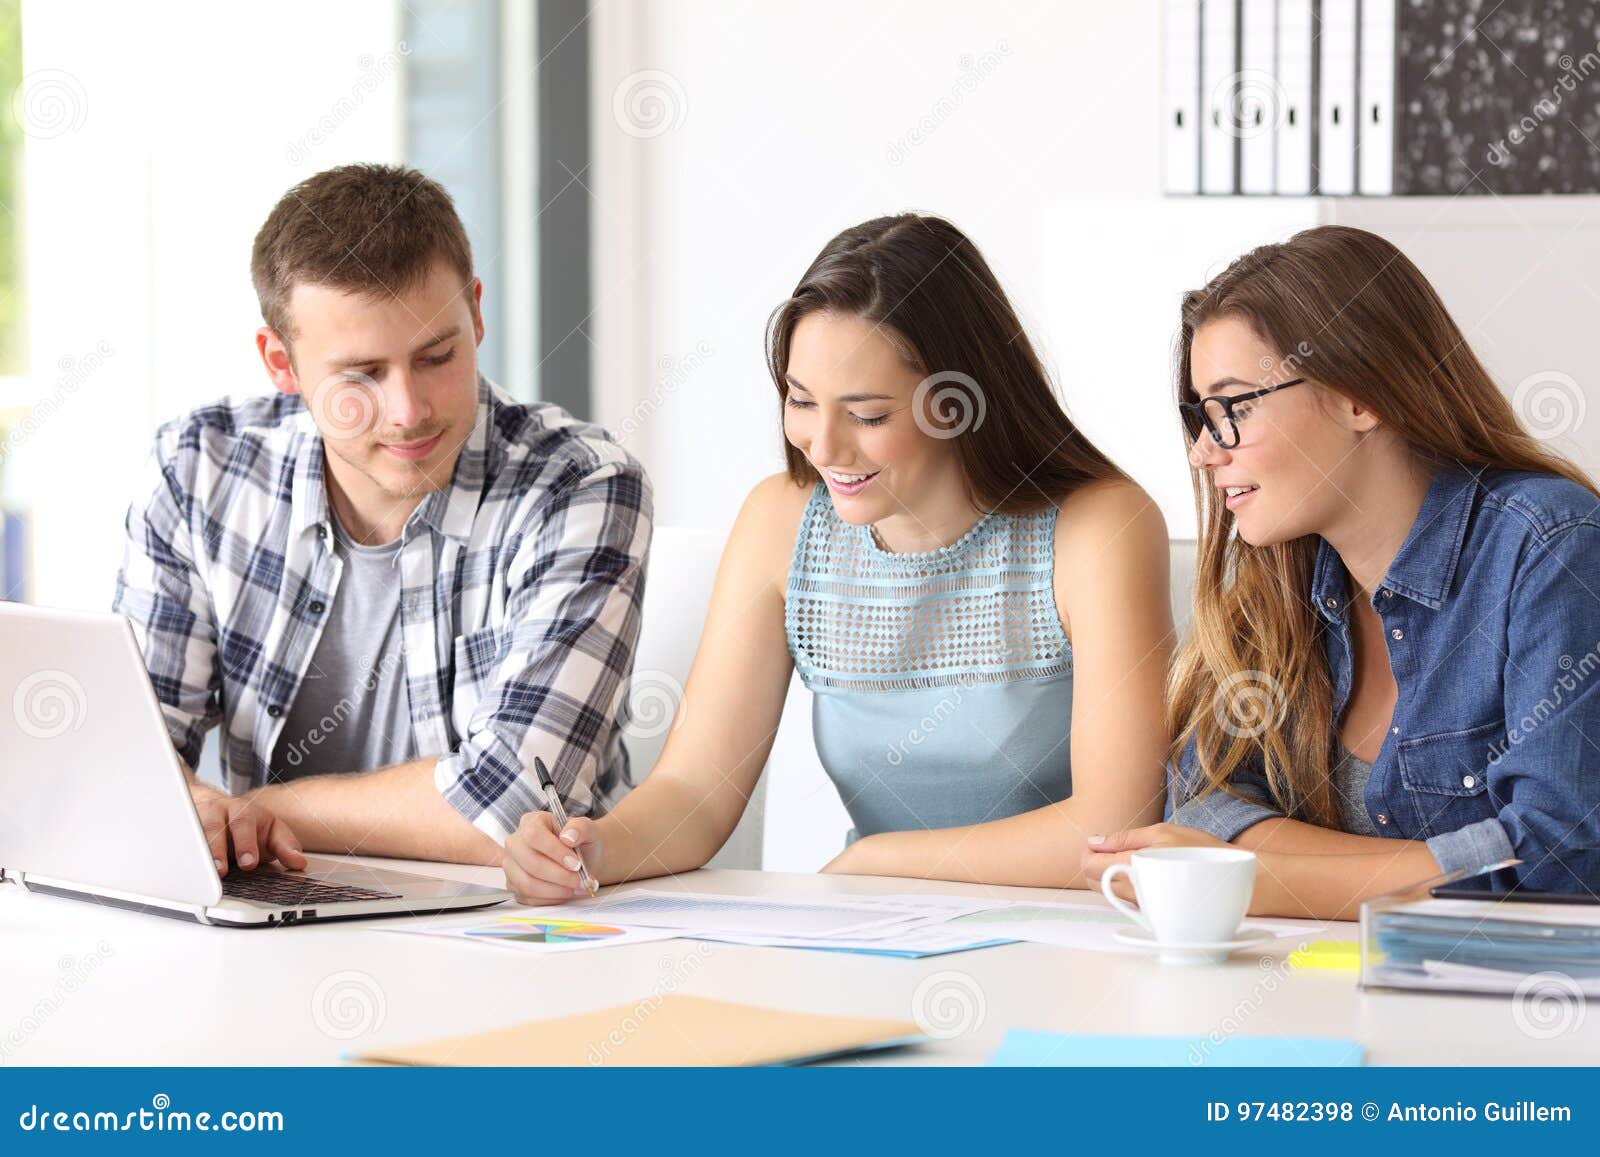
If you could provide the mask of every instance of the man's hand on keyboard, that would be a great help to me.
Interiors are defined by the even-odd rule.
[[[264,862],[277,861],[290,870],[303,870],[307,865],[300,843],[286,823],[261,804],[254,795],[228,796],[207,785],[191,781],[190,788],[219,876],[225,876],[231,864],[249,870]]]

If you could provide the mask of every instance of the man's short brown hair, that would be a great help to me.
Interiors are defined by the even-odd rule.
[[[337,167],[318,173],[290,189],[277,203],[255,237],[252,253],[252,277],[265,323],[287,343],[293,338],[287,307],[295,284],[313,284],[380,297],[399,293],[419,285],[435,262],[442,259],[469,285],[473,277],[470,244],[452,200],[442,186],[418,171],[404,166],[364,163]]]

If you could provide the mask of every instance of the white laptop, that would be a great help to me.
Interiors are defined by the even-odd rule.
[[[118,614],[53,610],[0,601],[0,875],[25,889],[218,925],[253,927],[485,907],[511,898],[507,890],[357,865],[347,860],[310,857],[306,872],[286,872],[272,865],[219,877],[130,624]]]

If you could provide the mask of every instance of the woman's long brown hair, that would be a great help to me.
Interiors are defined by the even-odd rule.
[[[793,333],[801,317],[823,310],[856,317],[880,327],[915,371],[924,375],[935,420],[947,423],[973,505],[980,510],[1025,515],[1055,504],[1085,483],[1126,476],[1077,429],[1055,396],[1045,370],[992,270],[972,242],[951,223],[930,215],[905,214],[874,219],[841,232],[823,247],[791,294],[770,316],[767,335],[767,361],[782,406],[788,397],[787,370]],[[819,476],[801,452],[785,440],[787,471],[796,484],[815,485]]]
[[[1244,254],[1203,288],[1183,297],[1176,372],[1177,397],[1192,402],[1191,347],[1198,328],[1219,317],[1243,320],[1282,361],[1262,368],[1262,386],[1282,377],[1301,376],[1370,407],[1425,463],[1471,470],[1496,468],[1557,474],[1594,491],[1595,485],[1571,463],[1548,450],[1526,431],[1422,272],[1390,242],[1363,229],[1318,227]],[[1201,469],[1193,477],[1199,531],[1194,623],[1175,660],[1167,705],[1174,761],[1193,738],[1203,779],[1198,790],[1231,790],[1229,778],[1247,756],[1261,759],[1274,802],[1282,811],[1328,827],[1338,823],[1329,776],[1335,740],[1331,680],[1322,648],[1319,620],[1309,601],[1318,541],[1315,535],[1255,548],[1233,535],[1233,519]]]

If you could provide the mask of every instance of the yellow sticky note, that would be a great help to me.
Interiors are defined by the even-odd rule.
[[[1316,970],[1357,972],[1360,966],[1360,944],[1352,941],[1332,941],[1322,940],[1294,950],[1288,955],[1291,967],[1298,970]]]

